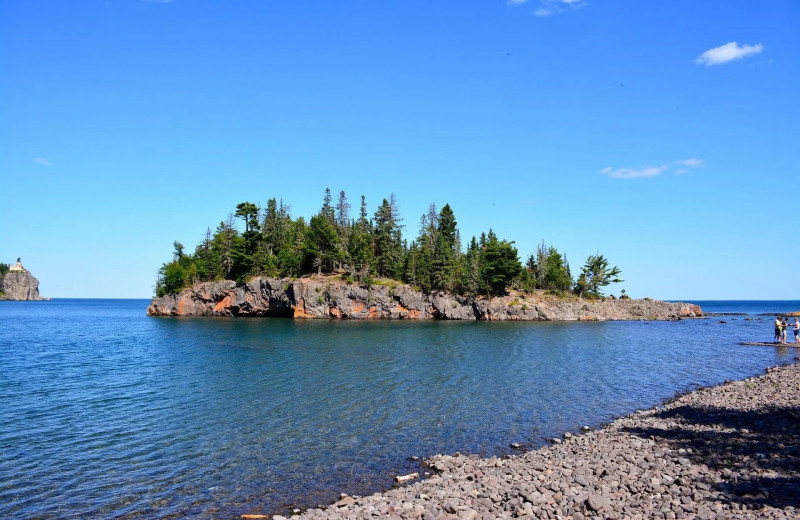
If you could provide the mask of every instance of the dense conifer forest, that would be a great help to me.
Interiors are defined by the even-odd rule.
[[[577,280],[573,279],[566,254],[544,243],[522,264],[513,241],[498,238],[491,229],[469,240],[464,248],[453,209],[446,203],[440,210],[432,203],[427,213],[421,216],[417,235],[410,242],[402,236],[404,227],[394,195],[384,200],[370,217],[364,195],[355,216],[345,191],[340,191],[334,202],[330,189],[326,189],[320,210],[307,221],[304,217],[293,218],[287,205],[273,197],[263,209],[250,202],[241,202],[230,216],[213,230],[207,229],[204,238],[190,254],[180,242],[174,242],[173,260],[160,268],[156,284],[156,296],[173,293],[198,282],[228,279],[243,283],[253,276],[296,277],[308,274],[336,274],[347,280],[369,285],[381,279],[397,280],[427,292],[442,290],[464,295],[501,295],[509,288],[530,292],[539,289],[561,294],[571,292],[588,297],[602,297],[601,287],[619,281],[619,268],[608,268],[608,261],[600,254],[589,256]]]

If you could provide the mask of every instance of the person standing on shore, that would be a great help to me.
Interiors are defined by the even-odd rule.
[[[796,344],[800,343],[800,321],[796,316],[795,319],[793,327],[795,342],[795,344]]]
[[[784,317],[782,323],[781,329],[782,333],[781,337],[781,341],[782,345],[787,343],[787,339],[788,327],[789,326],[788,321],[786,317]]]
[[[774,343],[779,343],[781,339],[781,324],[782,324],[780,316],[776,316],[775,322],[774,324],[775,330],[775,334]]]

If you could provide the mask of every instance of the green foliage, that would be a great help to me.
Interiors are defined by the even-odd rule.
[[[339,238],[333,223],[323,214],[321,213],[311,218],[308,232],[305,236],[306,252],[306,258],[319,273],[323,270],[330,272],[333,268],[334,263],[340,258],[339,245]]]
[[[392,204],[385,198],[374,215],[373,244],[375,266],[377,275],[392,278],[399,278],[402,271],[403,249],[401,231],[396,205],[392,196]]]
[[[481,279],[488,294],[503,294],[506,289],[519,274],[522,268],[519,261],[517,249],[513,247],[514,242],[503,240],[498,240],[494,232],[490,230],[488,236],[482,243],[482,261],[480,267]]]
[[[621,272],[617,266],[609,268],[607,259],[599,253],[588,257],[583,267],[576,286],[576,293],[580,295],[592,298],[602,297],[603,295],[601,288],[613,283],[618,283],[624,281],[618,278]]]
[[[370,221],[365,198],[362,194],[357,220],[350,220],[350,204],[342,190],[334,207],[330,189],[326,189],[321,210],[307,222],[303,217],[292,218],[289,207],[274,198],[269,198],[265,210],[248,201],[237,204],[234,212],[213,230],[209,228],[192,254],[178,241],[173,242],[172,261],[159,268],[156,286],[157,295],[174,293],[194,283],[216,280],[235,280],[240,283],[255,275],[296,277],[313,272],[339,274],[346,282],[355,279],[369,287],[378,283],[394,286],[401,280],[423,291],[442,290],[473,296],[503,294],[511,286],[529,292],[539,289],[562,293],[573,286],[567,256],[541,242],[535,255],[529,255],[523,269],[513,241],[501,240],[491,231],[471,240],[463,252],[455,214],[447,203],[438,211],[434,203],[420,219],[419,235],[409,245],[403,240],[401,219],[395,198],[384,199]],[[584,268],[575,291],[589,295],[601,295],[600,288],[616,281],[619,271],[616,267],[609,269],[602,256],[596,255]],[[0,273],[8,270],[8,265],[0,263]]]
[[[452,290],[455,285],[455,276],[457,264],[458,251],[456,247],[457,225],[454,213],[447,203],[438,215],[431,269],[431,285],[433,289],[446,290]]]
[[[549,247],[547,254],[544,267],[543,279],[541,282],[541,288],[554,292],[561,293],[567,291],[572,284],[572,280],[567,271],[563,257],[554,247]]]
[[[9,265],[4,263],[0,262],[0,277],[1,277],[7,273],[9,271],[10,267]]]
[[[156,287],[156,292],[157,296],[164,296],[165,294],[176,293],[183,289],[185,285],[186,276],[186,272],[177,260],[168,264],[164,264],[159,271],[159,276]]]
[[[472,237],[471,241],[468,246],[466,253],[462,256],[460,264],[459,289],[464,294],[475,295],[481,290],[481,270],[482,252],[475,237]]]

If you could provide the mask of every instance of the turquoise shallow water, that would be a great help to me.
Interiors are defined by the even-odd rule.
[[[505,453],[510,442],[539,446],[544,438],[587,425],[598,425],[639,408],[649,407],[695,384],[707,385],[760,373],[767,366],[794,361],[794,350],[736,346],[736,342],[771,340],[771,320],[767,317],[729,317],[671,322],[552,323],[362,322],[297,321],[277,319],[182,319],[145,317],[146,300],[55,300],[51,302],[0,302],[0,518],[233,518],[244,512],[278,512],[291,505],[308,506],[330,501],[340,492],[363,494],[390,486],[393,475],[417,468],[407,457],[459,451],[486,454]],[[800,301],[755,304],[762,312],[800,310]],[[721,313],[726,305],[712,304]]]

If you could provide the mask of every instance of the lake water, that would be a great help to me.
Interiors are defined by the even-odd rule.
[[[587,425],[597,426],[638,409],[650,407],[696,385],[709,385],[762,372],[768,366],[795,361],[794,348],[738,347],[739,341],[772,341],[772,318],[756,314],[800,310],[800,302],[699,302],[708,312],[750,312],[753,317],[729,316],[671,322],[550,323],[370,322],[295,321],[280,319],[206,319],[150,318],[145,315],[147,300],[55,300],[51,302],[0,302],[0,518],[233,518],[242,513],[268,513],[329,502],[341,492],[364,494],[391,486],[392,477],[419,468],[407,458],[459,451],[486,455],[507,453],[509,442],[538,447],[544,439]]]

